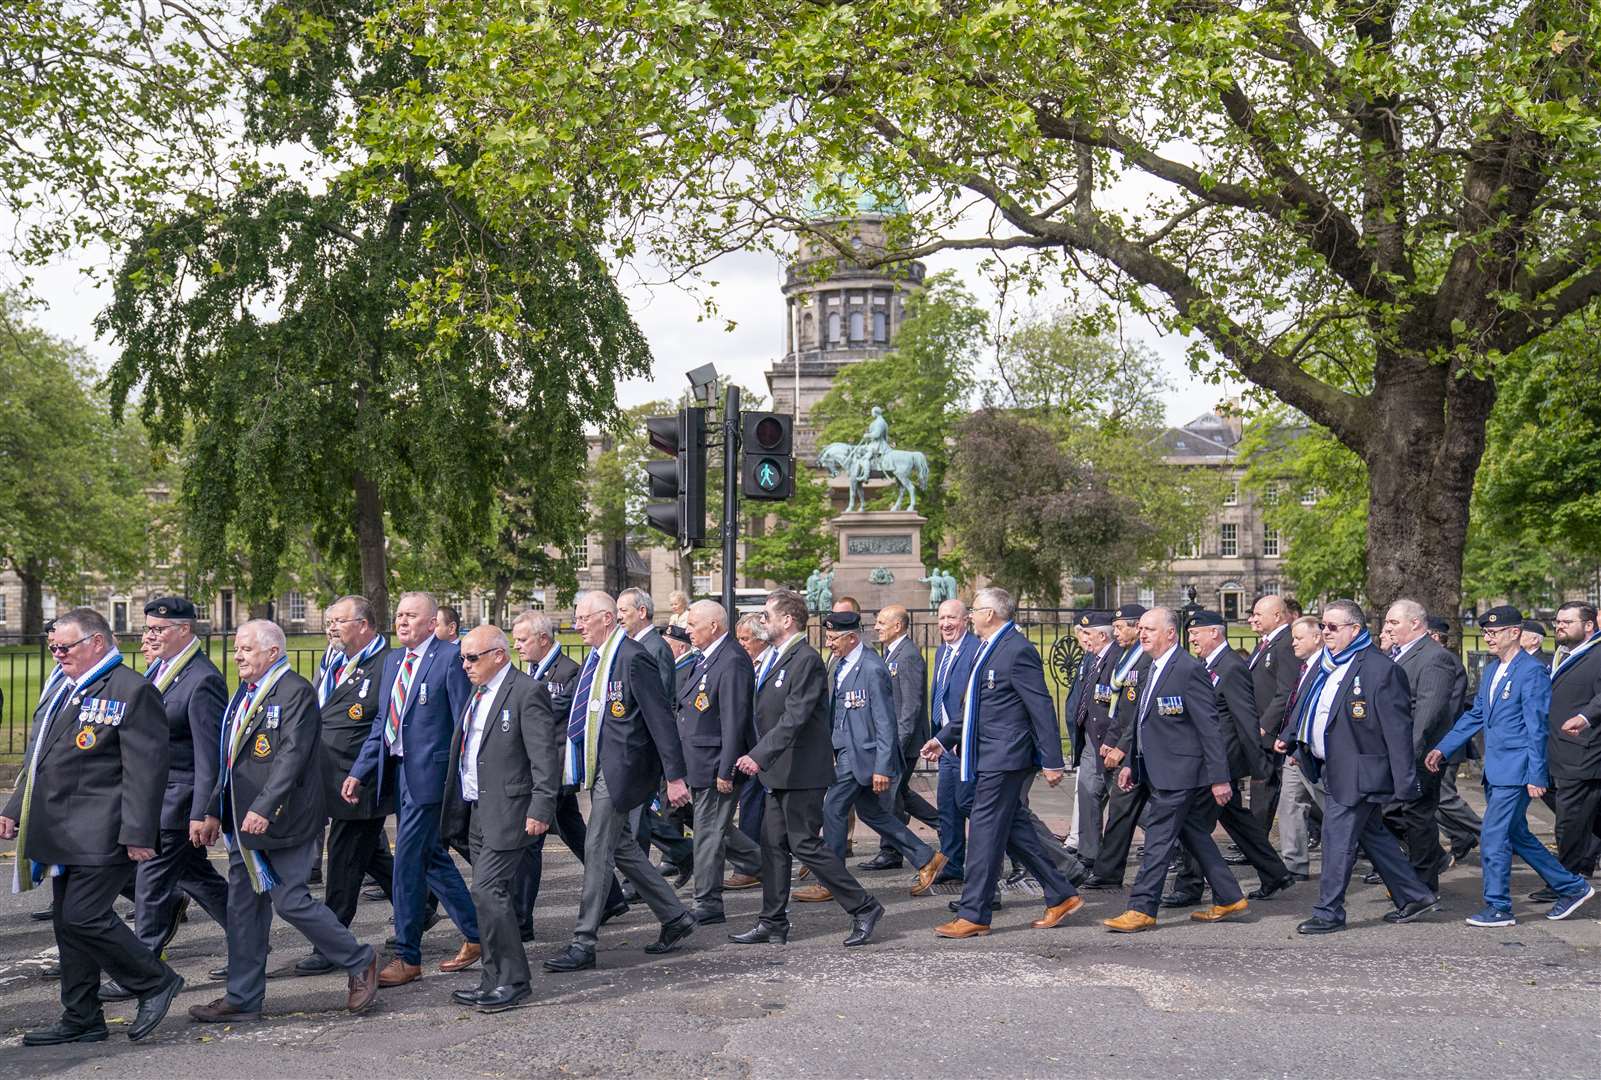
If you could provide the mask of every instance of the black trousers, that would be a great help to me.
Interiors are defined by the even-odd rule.
[[[392,900],[393,860],[384,831],[385,817],[365,819],[335,819],[331,821],[326,845],[327,861],[324,901],[343,925],[349,926],[357,908],[364,878],[370,872],[387,898]]]
[[[1265,780],[1251,779],[1250,784],[1250,813],[1260,823],[1263,834],[1271,833],[1282,788],[1282,768],[1284,756],[1269,748],[1265,751],[1268,755],[1269,775]]]
[[[162,829],[160,833],[159,846],[155,857],[137,865],[134,888],[136,934],[152,951],[158,947],[174,916],[180,889],[198,903],[219,926],[226,928],[227,882],[210,864],[205,850],[190,844],[187,831]]]
[[[1383,810],[1383,823],[1401,843],[1418,878],[1434,893],[1439,893],[1439,876],[1449,857],[1440,842],[1439,818],[1440,774],[1429,771],[1420,764],[1416,769],[1421,789],[1419,798],[1387,804]]]
[[[1137,784],[1132,794],[1141,806],[1149,805],[1151,813],[1147,828],[1144,856],[1129,895],[1129,908],[1154,917],[1158,910],[1160,897],[1174,849],[1178,847],[1198,863],[1201,876],[1211,885],[1215,904],[1230,905],[1243,899],[1243,893],[1212,838],[1212,826],[1216,819],[1217,804],[1208,788],[1173,790],[1154,789],[1147,784]]]
[[[117,896],[134,879],[135,863],[125,862],[107,866],[66,866],[58,876],[49,879],[53,889],[52,918],[61,963],[61,999],[66,1023],[79,1029],[104,1023],[99,991],[102,970],[138,998],[146,997],[167,983],[174,973],[145,946],[112,907]]]
[[[1601,803],[1601,778],[1556,780],[1544,798],[1546,805],[1552,809],[1556,819],[1555,833],[1558,859],[1564,867],[1583,876],[1595,875],[1601,853]]]
[[[1101,846],[1093,867],[1093,874],[1097,878],[1121,883],[1124,877],[1136,827],[1145,804],[1140,785],[1136,785],[1132,791],[1124,792],[1115,781],[1121,768],[1109,770],[1108,820],[1102,835]]]
[[[792,860],[798,859],[848,913],[854,914],[870,906],[874,900],[848,870],[842,858],[826,845],[822,838],[824,788],[769,790],[763,814],[761,923],[774,927],[788,926]]]
[[[520,867],[512,885],[520,929],[525,933],[532,931],[532,914],[542,884],[543,850],[550,831],[536,838],[524,849]],[[582,865],[587,831],[579,805],[575,788],[563,787],[557,798],[555,816],[552,829]],[[624,902],[621,888],[614,872],[612,888],[607,901],[608,910]]]
[[[938,810],[920,794],[910,789],[910,784],[919,759],[919,752],[922,744],[915,735],[902,744],[902,773],[894,794],[894,816],[904,825],[913,817],[932,828],[938,829]],[[880,851],[893,853],[894,849],[881,838]]]
[[[1244,782],[1237,782],[1231,802],[1221,807],[1209,796],[1200,812],[1203,816],[1201,823],[1209,833],[1219,824],[1256,871],[1263,884],[1284,880],[1290,873],[1271,843],[1266,829],[1255,814],[1246,808],[1241,791]],[[1199,865],[1187,847],[1182,852],[1180,869],[1175,881],[1174,891],[1182,895],[1199,895],[1203,888],[1203,876]]]

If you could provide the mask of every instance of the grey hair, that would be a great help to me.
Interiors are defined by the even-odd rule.
[[[670,606],[682,601],[686,608],[690,602],[690,598],[687,593],[682,590],[674,590],[670,592],[668,600]]]
[[[1390,610],[1397,613],[1400,618],[1419,623],[1425,623],[1427,619],[1427,611],[1421,603],[1408,598],[1401,598],[1392,603]]]
[[[1171,608],[1163,606],[1156,606],[1147,610],[1146,614],[1155,614],[1169,628],[1176,632],[1179,630],[1179,620],[1176,612]]]
[[[1367,618],[1362,608],[1354,600],[1346,599],[1337,599],[1325,606],[1322,613],[1326,616],[1332,612],[1339,611],[1347,615],[1355,623],[1365,626],[1367,622]]]
[[[330,608],[343,604],[351,604],[353,611],[354,617],[364,620],[371,626],[377,627],[376,611],[370,601],[362,595],[349,594],[338,598],[333,604],[329,605]]]
[[[56,628],[65,623],[75,625],[84,636],[101,635],[109,646],[115,647],[117,642],[107,619],[97,610],[87,607],[78,607],[70,610],[55,621]]]
[[[711,620],[716,625],[727,629],[727,615],[726,611],[721,603],[707,599],[694,602],[689,608],[687,614],[694,614]]]
[[[616,600],[619,607],[639,607],[644,609],[645,617],[649,620],[655,620],[655,602],[649,593],[637,588],[629,588],[620,593]]]
[[[236,632],[236,637],[248,631],[255,637],[258,645],[266,647],[276,647],[282,656],[287,654],[287,641],[283,629],[273,621],[265,619],[252,619],[242,624]]]
[[[756,613],[747,613],[738,620],[737,627],[747,630],[751,635],[757,639],[765,642],[770,640],[770,633],[764,617]]]
[[[438,610],[438,602],[431,593],[424,591],[408,591],[401,594],[399,602],[402,603],[411,598],[418,598],[424,601],[427,607],[430,617],[436,615]]]
[[[994,609],[997,616],[1004,621],[1010,621],[1015,613],[1015,603],[1010,593],[997,586],[989,586],[978,590],[975,596],[975,607],[990,607]]]
[[[544,613],[530,610],[520,613],[514,620],[512,624],[513,631],[520,626],[526,626],[531,634],[538,635],[554,640],[556,636],[556,623],[552,618]]]
[[[510,644],[504,631],[493,624],[486,623],[473,628],[469,633],[481,634],[489,638],[491,643],[487,651],[499,649],[510,653]]]
[[[615,617],[617,612],[616,600],[609,594],[601,590],[591,590],[584,593],[577,601],[577,606],[588,605],[593,612],[609,613]]]

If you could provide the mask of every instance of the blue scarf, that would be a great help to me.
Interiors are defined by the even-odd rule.
[[[976,776],[976,761],[978,745],[978,693],[983,664],[1003,638],[1015,629],[1015,624],[1009,619],[981,648],[976,657],[967,683],[964,704],[964,719],[960,745],[960,780],[964,782],[971,780]]]
[[[1312,727],[1316,710],[1316,703],[1329,677],[1339,668],[1351,663],[1362,650],[1372,647],[1373,642],[1370,634],[1364,627],[1349,646],[1337,654],[1330,654],[1326,646],[1317,656],[1317,671],[1298,705],[1297,722],[1297,741],[1310,747],[1312,743]]]

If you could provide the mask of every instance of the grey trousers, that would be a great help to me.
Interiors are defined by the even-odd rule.
[[[610,799],[604,776],[598,774],[592,791],[585,849],[583,883],[578,916],[574,930],[574,944],[593,951],[598,940],[598,931],[612,885],[614,869],[621,872],[630,882],[661,923],[666,924],[687,914],[684,906],[636,841],[628,825],[629,815],[616,809]]]
[[[469,842],[472,858],[472,879],[470,893],[476,913],[482,954],[480,991],[487,992],[499,987],[527,987],[532,980],[525,948],[520,936],[519,921],[513,890],[514,882],[525,857],[526,846],[507,851],[485,848],[475,806],[469,826]]]
[[[704,914],[723,913],[723,880],[725,860],[739,872],[753,877],[761,875],[761,852],[757,844],[732,824],[738,801],[737,793],[723,794],[713,787],[693,790],[693,892],[696,910]]]
[[[1294,874],[1309,875],[1310,867],[1309,830],[1308,821],[1311,807],[1315,804],[1321,811],[1325,804],[1325,793],[1321,784],[1310,781],[1295,761],[1294,755],[1287,755],[1281,770],[1282,778],[1277,816],[1279,832],[1279,851],[1287,870]]]
[[[1092,747],[1087,749],[1075,776],[1075,801],[1074,832],[1069,841],[1075,840],[1079,859],[1092,866],[1099,854],[1108,794],[1106,771],[1101,764],[1101,760]]]
[[[209,862],[205,849],[192,846],[185,831],[163,829],[160,833],[160,846],[154,858],[137,864],[135,883],[135,932],[142,942],[153,951],[157,949],[169,926],[182,892],[195,900],[219,926],[226,927],[228,885]]]
[[[1457,783],[1459,764],[1448,764],[1442,769],[1439,801],[1437,815],[1442,831],[1447,834],[1453,854],[1461,855],[1477,845],[1482,827],[1482,819],[1462,797],[1458,791]]]
[[[307,879],[318,853],[320,837],[314,837],[297,846],[271,850],[265,854],[277,884],[270,892],[255,894],[238,843],[229,854],[227,943],[228,947],[227,1002],[246,1011],[260,1011],[265,995],[269,935],[274,912],[301,933],[321,956],[353,975],[361,973],[374,959],[373,947],[359,942],[326,905],[310,896]]]

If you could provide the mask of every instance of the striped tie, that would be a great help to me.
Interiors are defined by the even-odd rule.
[[[569,714],[567,735],[569,742],[581,742],[585,735],[589,700],[602,649],[596,647],[590,653],[585,663]],[[576,776],[573,781],[582,786],[586,780],[583,774],[585,755],[579,753],[576,757]]]
[[[392,749],[400,735],[401,721],[412,680],[416,656],[415,652],[408,650],[401,669],[398,673],[391,695],[390,706],[386,720],[384,738],[386,748]]]
[[[258,689],[258,684],[249,684],[234,714],[232,730],[229,741],[228,767],[231,771],[239,746],[240,738],[245,726],[245,720],[249,713]]]

